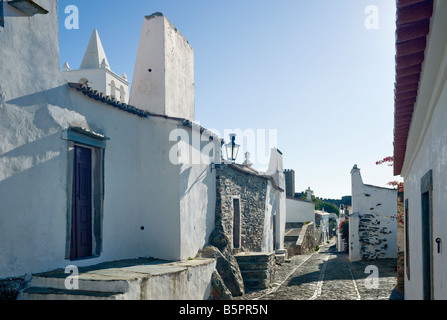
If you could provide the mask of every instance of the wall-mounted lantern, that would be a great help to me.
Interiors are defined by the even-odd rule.
[[[237,157],[240,145],[236,144],[235,141],[236,135],[234,134],[230,134],[230,139],[231,141],[227,144],[225,145],[227,157],[228,160],[233,162],[234,163]]]

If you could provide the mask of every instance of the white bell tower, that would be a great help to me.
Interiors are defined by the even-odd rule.
[[[105,95],[110,96],[123,103],[128,103],[129,99],[129,83],[126,74],[124,73],[120,76],[113,72],[111,69],[97,30],[95,29],[92,34],[81,64],[79,70],[72,70],[66,61],[63,66],[62,71],[65,80],[69,82],[80,83],[85,84],[93,89],[103,93]]]

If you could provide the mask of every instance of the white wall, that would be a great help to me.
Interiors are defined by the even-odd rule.
[[[67,86],[59,69],[57,1],[43,0],[38,3],[51,12],[46,15],[24,17],[14,8],[5,4],[6,27],[0,29],[0,58],[9,63],[0,63],[0,170],[0,279],[51,270],[73,264],[80,266],[95,264],[103,261],[143,257],[152,257],[164,259],[180,259],[195,255],[204,242],[214,225],[215,177],[205,165],[192,167],[188,175],[184,174],[188,167],[171,164],[169,154],[175,142],[169,140],[170,133],[178,127],[179,122],[160,118],[142,118],[89,98]],[[67,239],[67,193],[68,151],[67,142],[62,139],[64,130],[70,126],[81,126],[108,137],[104,158],[104,210],[101,255],[96,258],[73,262],[65,259]],[[196,196],[207,197],[196,202]]]
[[[193,50],[187,41],[162,13],[145,17],[143,24],[137,56],[129,103],[142,108],[150,112],[194,120],[195,99],[194,92],[194,54]]]
[[[284,250],[284,239],[286,219],[286,205],[285,182],[285,178],[283,166],[283,156],[281,152],[276,148],[272,148],[270,154],[269,166],[267,171],[265,174],[266,176],[270,176],[273,180],[277,188],[270,188],[270,191],[272,199],[275,203],[277,209],[275,217],[275,224],[276,228],[275,233],[275,246],[276,250]],[[276,189],[280,188],[281,190]]]
[[[286,218],[286,222],[315,222],[315,207],[314,203],[306,201],[295,199],[286,198],[286,212],[287,210]]]
[[[445,31],[447,27],[447,4],[443,1],[435,1],[435,7],[430,34],[427,41],[426,58],[419,89],[418,98],[408,140],[407,152],[402,173],[404,180],[404,199],[408,199],[409,227],[410,274],[405,274],[405,299],[414,300],[423,299],[422,281],[423,273],[422,269],[421,186],[421,178],[431,169],[433,174],[433,193],[432,197],[433,217],[433,253],[434,299],[447,299],[447,216],[445,210],[447,206],[447,107],[447,86],[445,72],[447,65],[447,58],[445,49],[447,42]],[[438,253],[435,238],[442,238],[442,251]]]
[[[363,184],[359,169],[354,169],[351,171],[352,179],[352,216],[349,217],[350,223],[349,232],[350,230],[350,257],[353,262],[362,258],[361,256],[359,238],[363,236],[359,232],[359,225],[361,217],[358,216],[372,215],[376,223],[379,223],[376,228],[381,229],[386,228],[383,232],[391,232],[387,234],[381,232],[380,236],[387,245],[387,249],[381,249],[385,254],[382,258],[393,258],[397,257],[397,191],[392,189],[384,188]],[[382,243],[377,245],[377,250],[385,245]]]
[[[88,80],[88,86],[95,90],[99,91],[106,95],[111,96],[112,94],[112,89],[111,82],[114,81],[116,90],[115,91],[115,98],[119,101],[121,101],[120,96],[120,87],[122,86],[124,90],[125,96],[124,100],[121,102],[127,103],[129,100],[129,83],[119,76],[113,72],[107,69],[97,68],[99,69],[92,69],[72,70],[63,72],[63,77],[67,82],[71,82],[78,83],[80,79],[84,78]]]
[[[275,248],[274,249],[275,244],[274,229],[274,220],[277,214],[279,215],[278,194],[272,185],[270,181],[267,184],[265,211],[264,224],[264,228],[262,246],[262,252],[273,252]]]
[[[198,249],[203,247],[207,243],[209,236],[214,229],[215,225],[216,187],[216,171],[211,172],[209,159],[205,159],[206,152],[207,148],[213,147],[214,153],[214,163],[218,163],[216,159],[220,159],[220,141],[203,141],[197,145],[193,140],[200,139],[200,132],[195,128],[187,131],[191,139],[188,143],[181,141],[182,156],[186,154],[190,155],[182,158],[178,167],[179,171],[179,188],[181,233],[181,250],[180,259],[184,259],[196,256]],[[179,130],[184,130],[184,126],[179,126]],[[202,140],[207,140],[204,136]]]

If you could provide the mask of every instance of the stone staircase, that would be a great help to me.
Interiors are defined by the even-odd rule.
[[[253,290],[259,290],[268,288],[273,281],[275,272],[275,253],[256,253],[251,252],[247,253],[241,253],[234,255],[237,261],[241,272],[244,284],[246,289]]]

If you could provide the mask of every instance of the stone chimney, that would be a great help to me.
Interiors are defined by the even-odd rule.
[[[245,155],[245,160],[243,164],[244,166],[248,167],[252,167],[253,163],[250,159],[250,155],[252,155],[248,152],[246,152]]]
[[[286,194],[286,198],[287,197],[293,198],[295,194],[295,174],[294,170],[290,169],[286,169],[284,172],[285,176]]]
[[[174,117],[184,118],[194,122],[195,114],[194,66],[194,54],[193,49],[181,34],[162,13],[155,13],[144,18],[139,44],[130,96],[129,104],[153,113]]]
[[[276,148],[272,148],[270,153],[270,157],[269,166],[267,172],[265,173],[267,176],[271,176],[279,188],[285,190],[286,186],[285,185],[285,181],[283,165],[283,156],[281,151]]]
[[[306,201],[312,202],[312,191],[309,186],[308,189],[306,191],[306,197],[307,195]]]

